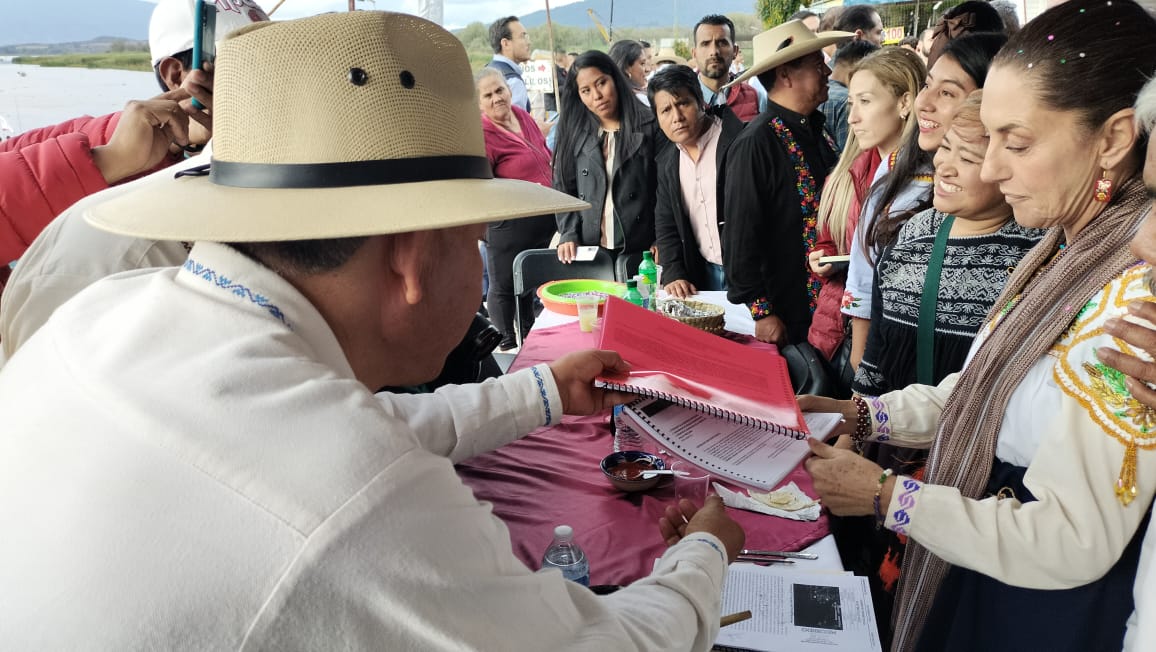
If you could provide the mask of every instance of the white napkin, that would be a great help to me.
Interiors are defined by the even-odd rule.
[[[773,508],[744,494],[730,490],[715,482],[713,486],[718,495],[722,498],[726,506],[747,510],[798,521],[816,521],[820,515],[821,507],[817,500],[808,496],[803,492],[792,482],[780,487],[776,491],[789,492],[806,501],[815,501],[815,503],[805,508],[793,511],[787,511]]]

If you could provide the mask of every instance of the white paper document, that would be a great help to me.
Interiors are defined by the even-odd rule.
[[[714,474],[725,477],[745,485],[767,490],[775,488],[810,452],[806,441],[707,414],[658,399],[644,399],[627,405],[622,414],[630,418],[633,426],[655,439],[676,455]],[[803,413],[811,437],[822,440],[843,418],[838,413]]]
[[[804,572],[739,563],[731,565],[723,588],[722,615],[749,610],[754,614],[751,619],[721,628],[715,645],[724,649],[751,650],[761,652],[812,652],[838,650],[842,652],[882,652],[867,579],[861,576]]]

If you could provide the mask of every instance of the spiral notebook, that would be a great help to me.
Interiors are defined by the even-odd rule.
[[[605,305],[598,348],[617,351],[632,369],[624,374],[604,374],[596,378],[599,385],[610,389],[663,399],[710,415],[800,439],[807,437],[808,430],[797,405],[784,358],[775,351],[748,346],[703,331],[614,297],[609,297]]]
[[[768,436],[768,432],[755,426],[740,424],[680,406],[662,399],[643,398],[624,406],[622,413],[628,424],[651,437],[671,453],[713,474],[766,491],[774,489],[810,452],[807,442],[792,437]],[[836,413],[806,413],[804,418],[814,438],[824,439],[841,421],[843,415]]]

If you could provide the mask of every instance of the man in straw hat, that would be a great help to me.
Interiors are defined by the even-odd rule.
[[[491,178],[467,58],[460,41],[435,24],[402,13],[350,12],[247,27],[222,42],[217,60],[212,168],[156,173],[85,214],[95,226],[131,236],[193,242],[183,267],[125,273],[94,284],[70,301],[0,370],[0,510],[7,524],[0,545],[0,638],[9,649],[630,649],[708,649],[717,634],[721,584],[744,536],[714,497],[701,510],[670,508],[659,529],[671,546],[651,575],[605,599],[553,572],[534,574],[511,553],[507,529],[458,479],[451,464],[508,442],[567,413],[590,414],[622,397],[593,388],[595,374],[625,366],[613,352],[585,351],[490,382],[422,396],[374,396],[375,387],[417,384],[435,375],[473,317],[481,267],[475,243],[488,221],[582,208],[582,202],[536,184]]]
[[[754,37],[752,65],[731,84],[756,76],[769,93],[769,108],[749,124],[726,152],[723,183],[723,255],[730,301],[747,305],[755,321],[757,339],[782,344],[805,341],[819,288],[819,279],[808,272],[805,259],[815,240],[819,194],[828,172],[838,161],[832,145],[823,132],[824,117],[816,109],[827,98],[827,79],[831,71],[823,61],[822,47],[853,35],[846,32],[812,32],[800,21],[794,19]]]

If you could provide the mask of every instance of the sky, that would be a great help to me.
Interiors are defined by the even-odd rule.
[[[445,28],[456,29],[476,21],[488,23],[501,16],[526,14],[545,9],[545,0],[443,0],[443,16]],[[285,0],[284,4],[274,13],[274,18],[281,19],[296,18],[329,11],[345,11],[348,7],[348,0]],[[419,0],[378,0],[374,2],[357,1],[357,8],[418,13]],[[267,12],[276,5],[276,0],[257,0]],[[579,0],[551,0],[551,8],[573,3]]]

